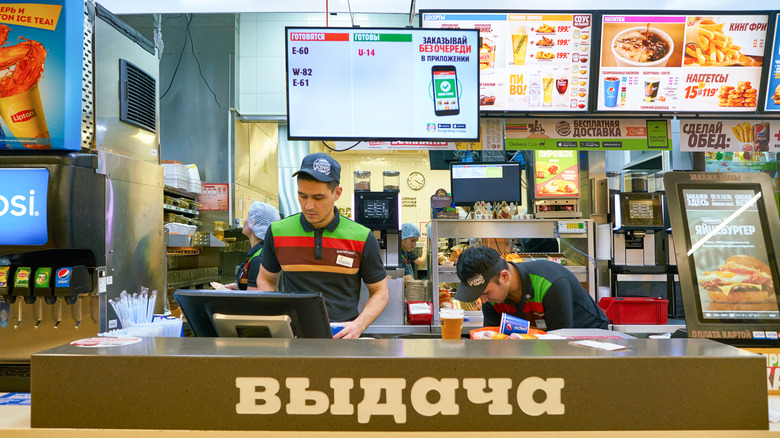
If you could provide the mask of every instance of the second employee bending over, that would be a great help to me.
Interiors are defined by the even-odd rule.
[[[367,228],[349,219],[340,216],[334,204],[341,197],[342,189],[339,185],[341,167],[337,161],[325,153],[316,153],[305,156],[299,171],[292,175],[297,177],[298,199],[302,212],[271,224],[265,238],[265,246],[258,284],[260,290],[277,290],[280,275],[283,271],[281,289],[287,292],[323,292],[330,321],[344,322],[344,328],[333,337],[357,339],[383,311],[388,301],[388,287],[386,272],[381,258],[379,245],[373,233]],[[367,287],[369,296],[362,312],[358,312],[361,278]]]

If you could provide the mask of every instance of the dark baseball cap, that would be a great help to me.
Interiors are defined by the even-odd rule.
[[[473,302],[480,298],[484,292],[489,281],[499,274],[504,269],[505,264],[503,259],[499,259],[495,264],[484,272],[472,272],[468,278],[460,278],[461,282],[454,298],[463,302]]]
[[[291,176],[295,177],[302,172],[307,174],[322,182],[328,182],[333,181],[340,182],[340,178],[341,166],[336,160],[329,155],[324,153],[315,153],[307,155],[303,158],[300,169]]]

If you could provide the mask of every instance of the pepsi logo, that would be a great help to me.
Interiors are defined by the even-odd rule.
[[[60,268],[57,272],[57,278],[61,280],[64,280],[70,277],[70,270],[67,268]]]
[[[766,135],[768,130],[767,126],[763,124],[755,124],[754,127],[755,134],[760,135]]]

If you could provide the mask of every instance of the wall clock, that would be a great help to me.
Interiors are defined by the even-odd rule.
[[[419,190],[423,188],[425,184],[425,178],[423,174],[419,172],[415,171],[409,174],[407,181],[408,186],[413,190]]]

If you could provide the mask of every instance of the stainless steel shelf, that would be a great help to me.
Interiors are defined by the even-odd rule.
[[[187,209],[180,207],[168,204],[163,204],[163,209],[169,211],[173,211],[183,213],[194,215],[199,215],[199,211],[195,210]]]

